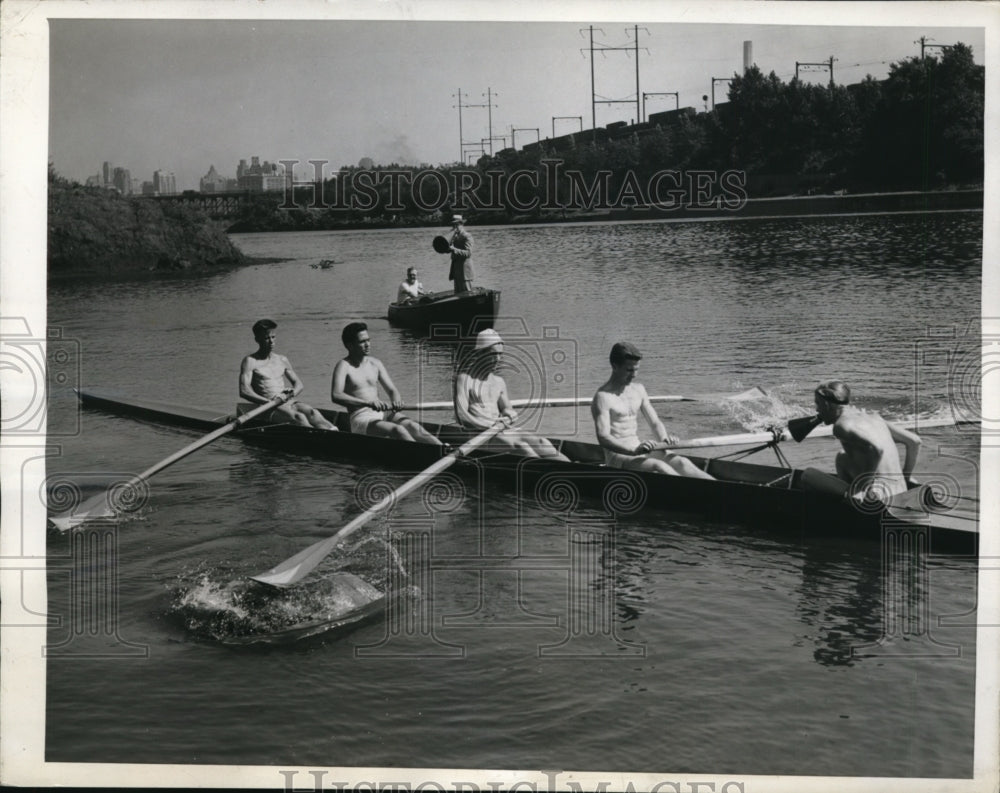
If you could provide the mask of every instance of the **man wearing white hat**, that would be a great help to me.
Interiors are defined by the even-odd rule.
[[[454,290],[456,294],[471,290],[474,273],[471,259],[473,250],[473,241],[471,235],[464,229],[464,219],[462,215],[456,213],[452,218],[453,233],[449,240],[451,260],[449,279],[454,281]]]
[[[474,350],[456,376],[454,386],[454,400],[456,420],[463,427],[478,431],[492,427],[501,417],[511,425],[518,415],[511,405],[504,379],[496,373],[501,363],[504,350],[502,338],[494,329],[485,329],[477,335]],[[493,437],[488,446],[498,451],[512,452],[530,457],[547,457],[568,461],[547,439],[523,431],[508,429]]]

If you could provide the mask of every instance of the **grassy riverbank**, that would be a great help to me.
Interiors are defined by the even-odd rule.
[[[205,275],[248,264],[248,259],[229,239],[222,225],[212,221],[199,211],[186,206],[162,204],[140,198],[123,197],[109,190],[84,187],[49,174],[47,261],[49,281],[83,278],[124,279]]]

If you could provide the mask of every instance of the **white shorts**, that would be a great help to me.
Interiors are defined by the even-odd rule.
[[[605,459],[605,463],[608,467],[621,468],[626,468],[628,463],[633,463],[652,458],[668,461],[671,458],[677,455],[669,450],[657,450],[644,455],[631,455],[614,452],[604,448]],[[640,442],[636,438],[635,445],[637,446]],[[630,439],[625,439],[626,443]]]
[[[350,428],[351,432],[357,434],[367,434],[368,428],[371,423],[384,420],[389,421],[399,414],[396,410],[377,411],[369,407],[365,407],[358,409],[350,414],[349,418]]]

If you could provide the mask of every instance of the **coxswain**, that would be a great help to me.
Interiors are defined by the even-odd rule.
[[[835,380],[818,385],[814,392],[814,401],[819,419],[826,425],[832,425],[834,437],[840,441],[842,449],[835,457],[836,477],[807,468],[803,478],[809,486],[836,494],[842,493],[858,501],[873,500],[887,502],[893,495],[904,492],[916,483],[912,475],[920,451],[921,439],[916,434],[886,421],[878,413],[863,411],[850,403],[851,390],[845,382]],[[905,458],[901,463],[897,443],[901,443],[905,448]]]

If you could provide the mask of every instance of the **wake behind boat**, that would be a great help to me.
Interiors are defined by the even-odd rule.
[[[552,438],[550,442],[571,461],[524,457],[480,450],[474,451],[460,464],[474,467],[515,490],[521,496],[545,503],[555,487],[567,488],[620,516],[646,510],[691,512],[726,521],[796,532],[804,541],[813,535],[858,536],[879,541],[884,531],[904,526],[928,530],[932,552],[976,553],[978,542],[978,501],[960,502],[957,497],[924,485],[895,496],[887,507],[875,505],[855,506],[840,498],[810,489],[807,474],[801,469],[693,456],[689,460],[716,478],[712,481],[605,467],[602,447],[594,443]],[[255,444],[326,459],[369,460],[391,467],[425,468],[443,456],[440,446],[351,433],[346,412],[322,409],[322,414],[342,431],[336,433],[299,425],[248,423],[234,431],[234,436]],[[78,392],[84,406],[199,430],[215,430],[229,423],[233,417],[216,411],[120,396],[110,391],[88,390]],[[445,443],[458,445],[468,440],[470,433],[453,425],[424,422],[422,426]],[[777,439],[759,449],[777,444]]]

